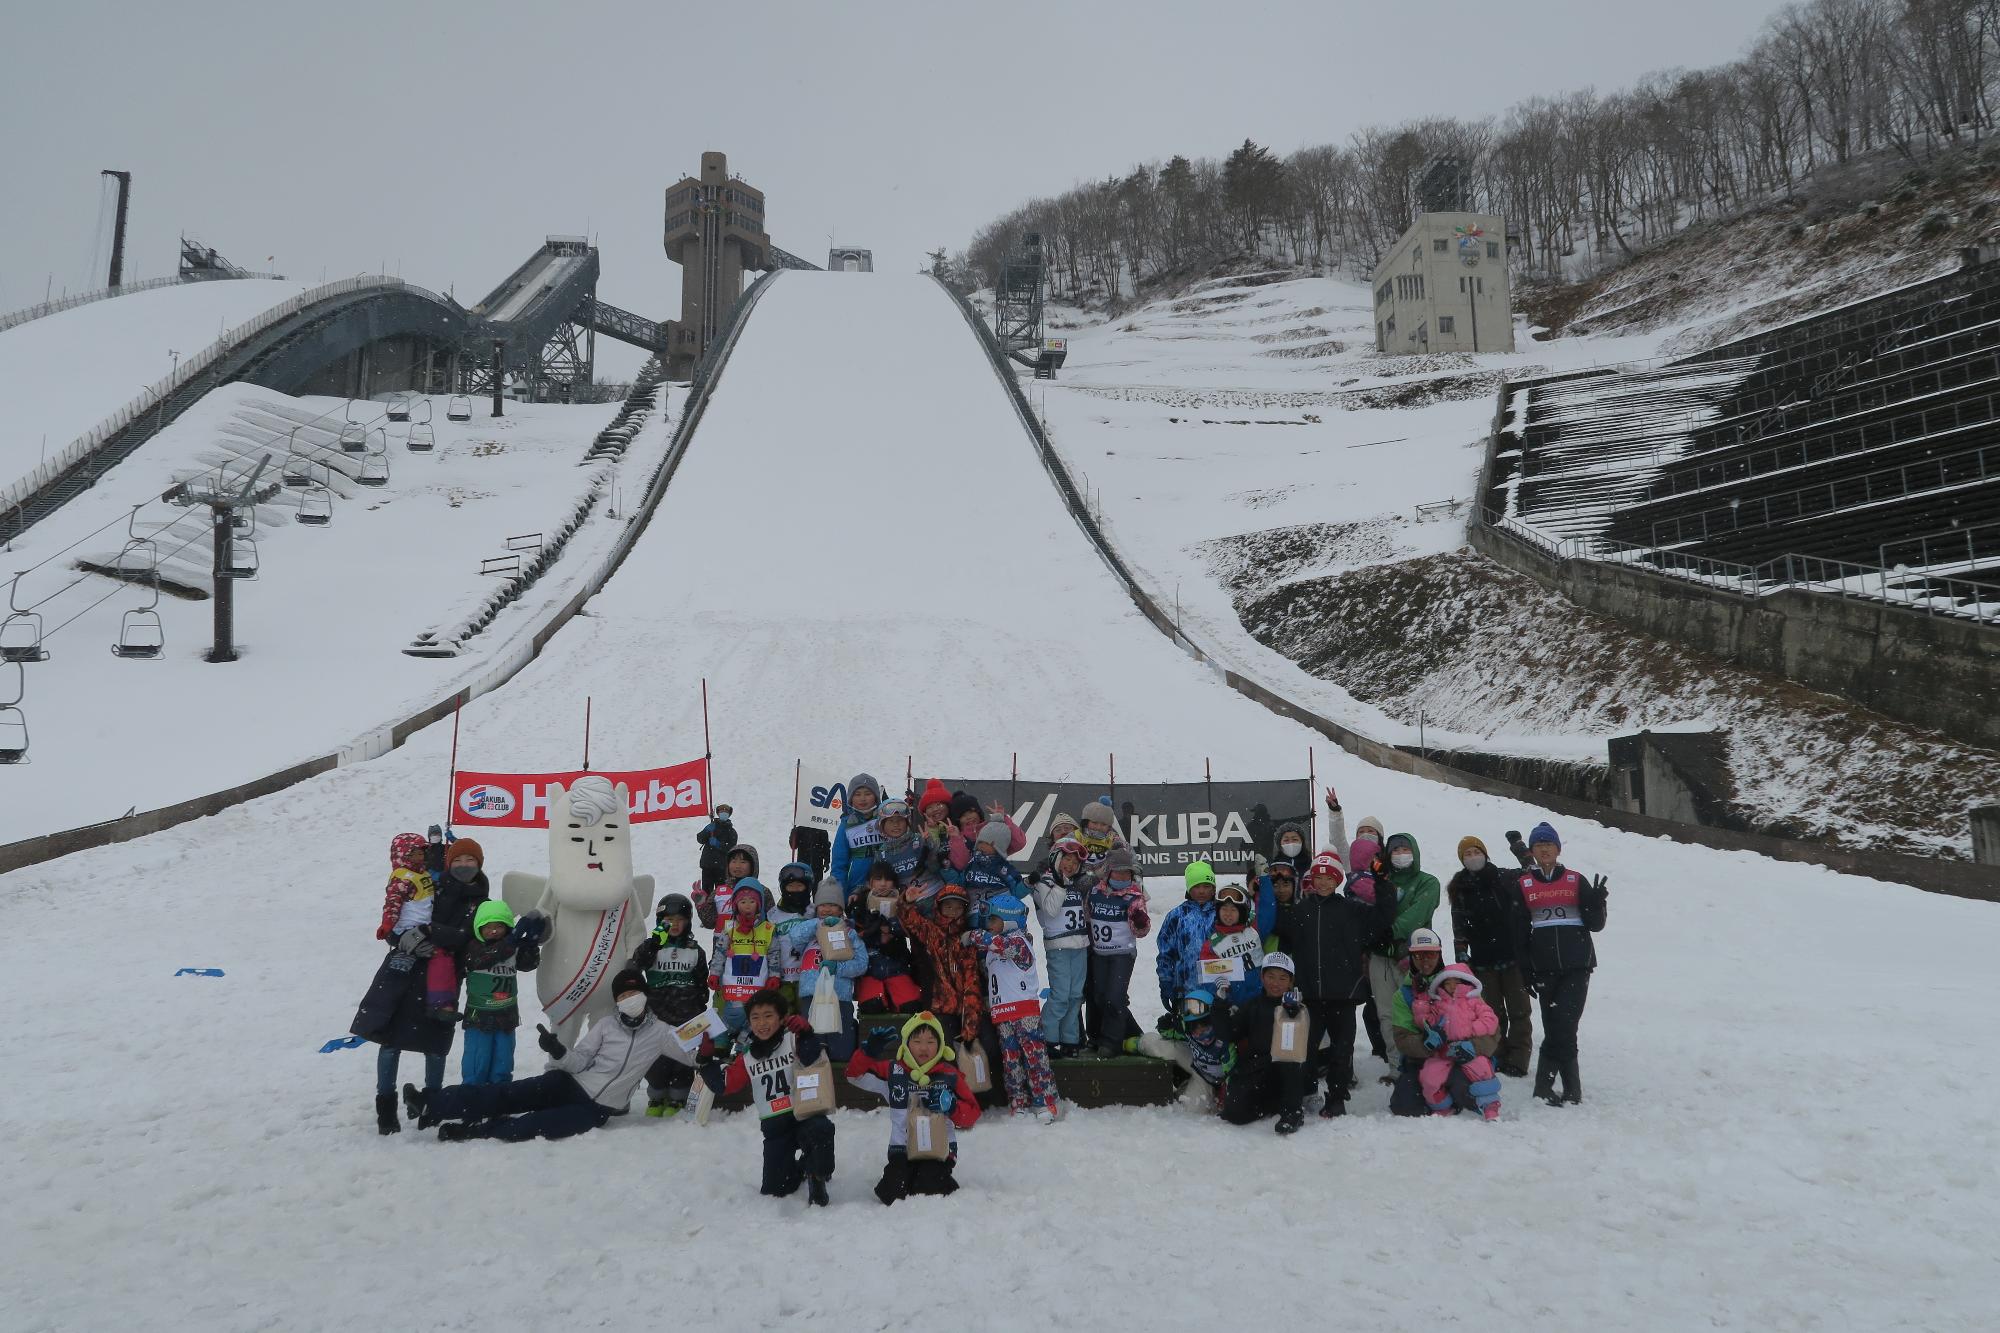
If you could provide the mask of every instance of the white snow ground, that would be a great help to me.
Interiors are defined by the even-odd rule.
[[[310,283],[258,279],[208,281],[159,288],[79,306],[0,332],[0,461],[0,488],[34,470],[44,453],[53,456],[174,370],[173,350],[184,359],[208,346],[222,333],[309,289]]]
[[[125,539],[132,505],[148,500],[133,528],[142,534],[182,517],[159,541],[162,557],[194,540],[175,564],[208,565],[209,541],[187,511],[156,500],[174,481],[253,446],[227,431],[242,420],[277,421],[264,407],[323,422],[317,441],[329,446],[345,414],[343,399],[293,397],[238,383],[212,391],[87,492],[16,540],[10,553],[16,570],[39,566],[21,580],[21,604],[41,603],[49,661],[25,667],[25,711],[32,741],[29,765],[0,770],[0,843],[74,827],[218,791],[342,747],[426,707],[485,672],[568,600],[625,529],[625,511],[606,496],[548,571],[455,659],[417,658],[401,651],[423,630],[450,624],[499,581],[480,572],[482,558],[507,556],[509,536],[556,532],[603,467],[613,468],[620,497],[635,500],[667,445],[683,394],[661,389],[662,403],[618,463],[583,466],[586,450],[619,407],[508,403],[502,419],[491,419],[483,402],[468,422],[447,421],[448,397],[431,397],[435,451],[411,454],[402,443],[407,426],[386,424],[391,476],[379,490],[340,483],[331,524],[316,528],[296,523],[298,491],[287,489],[258,510],[259,577],[235,587],[239,661],[219,666],[202,660],[212,640],[213,602],[161,597],[166,650],[161,661],[124,660],[110,654],[125,612],[150,600],[144,592],[73,568],[80,557],[111,564]],[[272,447],[271,481],[283,468],[287,446],[281,436]],[[382,404],[361,401],[356,417],[380,417]],[[12,690],[12,668],[3,668],[0,688]]]
[[[0,878],[0,968],[26,1000],[0,1038],[11,1093],[0,1100],[0,1305],[9,1329],[100,1329],[128,1321],[217,1329],[612,1327],[658,1318],[732,1331],[799,1317],[849,1327],[1211,1329],[1232,1324],[1587,1328],[1930,1329],[1984,1326],[1995,1279],[1997,1076],[1979,1038],[2000,914],[1987,905],[1569,823],[1574,863],[1612,878],[1611,914],[1583,1036],[1588,1103],[1562,1112],[1530,1105],[1511,1082],[1502,1122],[1390,1120],[1383,1089],[1363,1086],[1351,1117],[1285,1139],[1164,1108],[1077,1112],[1052,1129],[990,1118],[964,1138],[958,1196],[881,1209],[869,1194],[888,1133],[881,1113],[841,1112],[832,1210],[757,1198],[754,1118],[695,1125],[633,1118],[567,1144],[446,1146],[412,1132],[381,1140],[371,1126],[373,1049],[318,1053],[346,1024],[380,954],[372,937],[389,834],[435,819],[443,796],[449,728],[433,727],[394,753],[197,823]],[[1296,774],[1312,737],[1227,690],[1139,619],[1066,516],[947,296],[914,276],[783,274],[758,306],[675,484],[622,572],[518,679],[466,710],[462,764],[525,769],[574,763],[583,695],[597,700],[596,764],[624,767],[700,754],[699,678],[710,681],[717,787],[769,864],[781,856],[795,755],[889,775],[903,760],[1004,775],[1011,750],[1037,778],[1095,773],[1111,749],[1132,781],[1218,774]],[[1440,869],[1460,833],[1521,827],[1535,812],[1363,766],[1321,747],[1320,770],[1362,812],[1416,832]],[[688,824],[640,831],[637,866],[673,883],[693,873]],[[486,831],[490,866],[540,868],[542,835]],[[1145,1022],[1158,1010],[1144,966],[1132,992]],[[221,967],[224,978],[173,978],[179,966]]]

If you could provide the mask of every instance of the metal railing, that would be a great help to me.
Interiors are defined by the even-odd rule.
[[[315,287],[227,331],[203,349],[181,360],[171,374],[144,388],[139,395],[0,492],[0,510],[11,509],[81,461],[141,415],[163,403],[166,397],[200,376],[242,341],[288,318],[307,307],[333,297],[365,289],[406,290],[445,304],[445,298],[391,276],[363,275]]]
[[[2000,625],[2000,588],[1911,568],[1895,569],[1796,553],[1785,554],[1754,566],[1676,551],[1638,546],[1599,536],[1557,538],[1490,506],[1481,507],[1479,521],[1558,560],[1584,560],[1642,568],[1747,597],[1760,597],[1788,589],[1826,593]]]
[[[0,316],[0,331],[66,310],[110,298],[172,286],[189,285],[179,274],[103,288],[51,300],[5,314]],[[243,279],[280,280],[278,274],[240,274]]]
[[[1991,558],[2000,557],[2000,521],[1968,526],[1883,544],[1878,547],[1878,562],[1883,568],[1893,569],[1913,567],[1923,569],[1961,562],[1969,565]]]

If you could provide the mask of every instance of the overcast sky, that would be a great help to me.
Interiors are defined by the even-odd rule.
[[[712,147],[728,152],[731,169],[765,191],[774,243],[822,263],[829,238],[874,249],[877,268],[913,269],[929,247],[963,248],[974,229],[1028,198],[1174,154],[1221,156],[1247,136],[1282,152],[1426,114],[1495,114],[1522,97],[1592,84],[1608,91],[1651,69],[1712,64],[1734,57],[1778,6],[1773,0],[1681,0],[1665,9],[1628,0],[1392,3],[1272,0],[1027,3],[630,3],[407,0],[179,0],[172,4],[13,0],[0,28],[0,311],[39,301],[45,289],[101,287],[108,249],[96,234],[103,167],[134,172],[127,278],[171,273],[182,229],[242,264],[314,280],[382,269],[473,302],[553,233],[592,233],[602,248],[602,298],[657,318],[676,312],[679,272],[661,254],[662,192]]]

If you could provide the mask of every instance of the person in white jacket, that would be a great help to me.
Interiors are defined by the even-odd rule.
[[[1042,1028],[1053,1058],[1071,1058],[1083,1042],[1082,1004],[1089,965],[1087,895],[1095,877],[1085,866],[1085,849],[1079,839],[1066,836],[1055,842],[1049,861],[1031,885],[1047,961],[1048,995],[1042,1006]]]
[[[673,1029],[650,1013],[643,973],[628,967],[611,981],[615,1012],[593,1023],[573,1047],[565,1049],[559,1039],[543,1027],[540,1043],[554,1058],[541,1075],[510,1083],[452,1086],[427,1093],[408,1083],[402,1090],[406,1110],[421,1130],[436,1124],[441,1140],[495,1138],[512,1142],[570,1137],[602,1126],[611,1116],[626,1113],[636,1084],[660,1056],[692,1066],[695,1055],[680,1045]]]

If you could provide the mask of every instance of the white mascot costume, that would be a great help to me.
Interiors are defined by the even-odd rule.
[[[534,910],[546,914],[551,924],[536,974],[543,1010],[565,1046],[573,1045],[587,1017],[593,1024],[613,1010],[610,978],[622,967],[651,925],[653,877],[632,875],[628,789],[598,774],[585,774],[567,792],[559,783],[550,787],[549,876],[507,871],[502,882],[503,899],[519,914]]]

